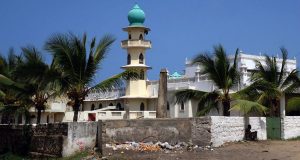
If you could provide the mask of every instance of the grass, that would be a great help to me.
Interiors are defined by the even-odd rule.
[[[88,156],[88,152],[86,151],[82,151],[84,152],[80,152],[72,156],[68,157],[57,158],[53,158],[50,160],[81,160],[81,159],[86,157]],[[30,160],[30,158],[24,157],[23,157],[10,153],[11,152],[0,155],[0,160]]]
[[[72,155],[74,156],[66,157],[59,158],[56,160],[81,160],[83,158],[88,156],[88,152],[86,151],[82,151],[84,152],[79,152],[79,153]]]
[[[21,157],[13,154],[9,152],[1,155],[0,154],[0,159],[3,160],[26,160],[26,158],[25,157]]]

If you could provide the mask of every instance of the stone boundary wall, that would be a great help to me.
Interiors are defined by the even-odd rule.
[[[98,128],[99,132],[98,137],[98,144],[101,144],[100,150],[105,156],[107,153],[105,146],[107,144],[115,143],[134,142],[152,142],[154,143],[159,141],[162,142],[167,142],[171,144],[175,144],[181,142],[191,143],[203,146],[209,145],[211,137],[210,136],[210,117],[201,117],[199,118],[188,118],[166,119],[146,119],[124,120],[104,120],[98,122]]]
[[[12,152],[16,154],[23,155],[27,155],[29,154],[34,157],[59,157],[72,155],[76,152],[86,149],[95,147],[96,143],[97,126],[97,122],[76,122],[74,123],[56,123],[50,124],[28,125],[0,125],[0,154],[7,152]]]
[[[245,118],[243,117],[233,117],[215,116],[211,116],[211,138],[212,146],[217,147],[221,146],[222,145],[227,142],[231,142],[240,141],[244,139],[245,130],[245,126],[244,121],[245,123]],[[257,135],[259,140],[265,140],[267,139],[266,132],[266,118],[264,117],[249,117],[249,123],[252,127],[251,131],[257,131]]]
[[[300,116],[286,116],[281,119],[282,129],[282,139],[288,139],[295,138],[300,136]]]

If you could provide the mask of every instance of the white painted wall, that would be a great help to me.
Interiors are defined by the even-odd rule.
[[[300,116],[286,116],[282,118],[282,139],[289,139],[293,138],[298,137],[300,136]]]
[[[91,149],[95,147],[96,141],[97,126],[97,122],[90,122],[82,123],[75,122],[71,123],[68,123],[68,135],[65,139],[64,137],[63,146],[62,156],[64,157],[69,156],[81,151]]]
[[[233,117],[215,116],[211,116],[211,140],[212,144],[214,147],[218,147],[222,145],[227,142],[231,142],[240,141],[244,139],[245,127],[244,121],[244,117]],[[264,117],[250,117],[249,120],[250,125],[252,126],[252,130],[250,131],[258,131],[257,135],[259,140],[266,140],[267,136],[266,135],[266,118]]]

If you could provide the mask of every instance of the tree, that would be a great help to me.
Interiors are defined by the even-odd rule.
[[[60,81],[61,75],[54,64],[49,65],[44,61],[42,55],[35,47],[29,46],[22,48],[22,63],[19,63],[13,73],[18,81],[22,81],[25,85],[25,86],[20,95],[22,97],[29,99],[27,104],[35,107],[38,112],[37,117],[37,124],[39,124],[41,119],[41,111],[46,109],[46,105],[48,98],[56,96],[60,89],[58,86],[61,86]]]
[[[237,58],[239,51],[237,48],[236,50],[233,63],[231,65],[224,48],[220,45],[214,47],[214,51],[211,56],[207,53],[198,55],[192,60],[192,64],[201,64],[202,68],[201,74],[207,75],[209,79],[213,81],[217,88],[211,92],[207,92],[195,90],[188,89],[177,92],[175,96],[176,96],[177,102],[183,102],[189,99],[195,98],[200,100],[199,104],[201,104],[199,107],[200,113],[201,115],[209,112],[213,108],[217,108],[218,103],[221,103],[223,107],[223,116],[230,116],[230,104],[231,98],[229,93],[231,88],[238,83],[240,75],[239,71],[237,69]]]
[[[1,104],[0,111],[2,114],[2,123],[11,123],[10,119],[13,117],[18,116],[24,114],[26,119],[25,119],[27,124],[28,123],[30,119],[29,118],[28,106],[25,104],[26,100],[21,97],[20,98],[20,94],[24,89],[24,84],[21,83],[16,81],[16,76],[13,74],[18,64],[20,64],[22,60],[21,56],[16,55],[13,49],[10,49],[7,58],[1,55],[0,56],[0,98]]]
[[[289,72],[286,69],[286,65],[288,53],[285,48],[281,48],[282,58],[282,62],[281,66],[278,66],[278,59],[275,57],[271,57],[265,54],[265,65],[260,61],[256,60],[257,70],[254,71],[251,76],[251,80],[252,84],[241,91],[240,94],[246,97],[251,97],[251,99],[256,101],[261,104],[268,107],[270,116],[280,116],[280,98],[284,96],[289,93],[294,93],[300,86],[300,81],[298,75],[298,71],[295,69]]]
[[[125,79],[125,80],[131,77],[137,77],[138,75],[136,72],[126,71],[116,75],[106,80],[91,87],[94,77],[100,65],[104,59],[107,54],[110,47],[115,40],[112,36],[108,35],[103,36],[99,42],[97,43],[95,38],[93,38],[87,47],[87,37],[85,33],[82,38],[74,35],[75,34],[56,34],[49,38],[45,46],[46,50],[52,53],[54,59],[54,63],[61,69],[62,75],[62,83],[64,87],[64,90],[69,99],[71,100],[69,104],[71,104],[74,112],[74,116],[73,121],[78,121],[78,113],[79,109],[88,93],[92,89],[98,89],[102,91],[106,91],[118,86],[122,85],[122,80]]]

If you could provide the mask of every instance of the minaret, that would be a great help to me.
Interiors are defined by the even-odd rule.
[[[135,4],[133,8],[129,11],[128,16],[129,26],[122,29],[128,33],[128,39],[121,42],[121,47],[127,51],[127,65],[121,67],[126,70],[136,70],[139,74],[139,79],[131,79],[127,81],[126,94],[123,98],[125,98],[125,104],[130,107],[131,110],[147,110],[147,100],[148,96],[146,80],[147,80],[147,70],[152,67],[147,66],[145,57],[146,49],[151,48],[151,43],[149,40],[145,40],[145,37],[151,29],[145,27],[143,24],[145,20],[145,14],[143,10],[136,4]]]

